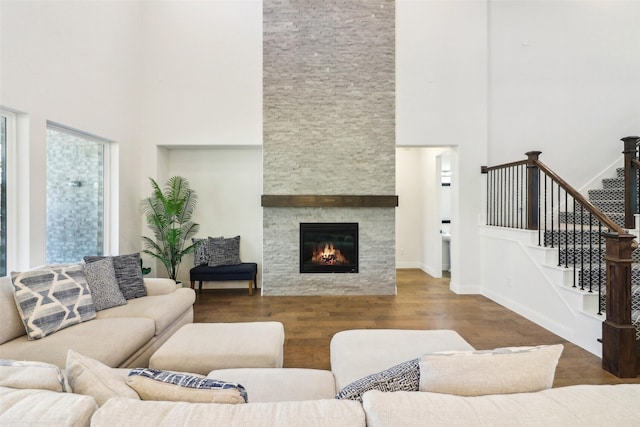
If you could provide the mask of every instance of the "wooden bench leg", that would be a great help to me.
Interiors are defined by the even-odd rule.
[[[249,296],[252,296],[253,294],[253,283],[251,280],[247,283],[249,283]]]
[[[191,289],[194,289],[194,282],[192,279],[190,282]]]

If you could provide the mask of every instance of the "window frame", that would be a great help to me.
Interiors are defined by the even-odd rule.
[[[46,121],[46,131],[51,130],[71,135],[78,138],[97,143],[103,147],[103,231],[103,255],[112,254],[117,248],[113,237],[117,234],[113,227],[117,223],[113,221],[113,213],[115,194],[113,193],[114,189],[112,178],[118,174],[113,169],[114,165],[113,160],[116,144],[112,140],[79,130],[51,121]]]
[[[6,268],[5,275],[9,274],[10,271],[17,269],[17,238],[18,222],[17,207],[18,203],[17,196],[17,157],[16,153],[17,147],[16,143],[17,133],[16,129],[17,125],[17,116],[14,112],[0,107],[0,116],[4,117],[6,121],[5,174],[6,181],[4,185],[5,194],[6,230],[5,234],[6,244],[5,264]]]

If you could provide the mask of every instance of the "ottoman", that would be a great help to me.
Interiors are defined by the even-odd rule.
[[[365,330],[349,330],[338,332],[332,337],[330,345],[330,355],[331,369],[335,377],[337,390],[341,389],[352,382],[370,375],[390,368],[398,364],[417,358],[426,353],[442,351],[461,351],[476,350],[456,332],[452,330],[410,330],[388,329],[367,329]]]
[[[151,357],[149,363],[150,368],[194,373],[206,375],[213,369],[256,367],[281,368],[283,363],[284,328],[281,322],[241,322],[239,323],[195,323],[184,325],[161,346]]]

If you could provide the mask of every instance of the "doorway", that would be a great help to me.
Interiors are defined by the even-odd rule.
[[[396,189],[400,202],[396,212],[396,268],[419,268],[433,277],[438,278],[448,274],[451,268],[451,251],[455,246],[455,238],[451,232],[451,224],[455,216],[452,208],[455,195],[455,177],[456,151],[455,147],[412,147],[396,147]]]

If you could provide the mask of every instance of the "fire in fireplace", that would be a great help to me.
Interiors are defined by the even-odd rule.
[[[358,273],[358,223],[300,223],[300,273]]]

